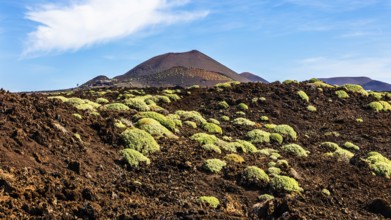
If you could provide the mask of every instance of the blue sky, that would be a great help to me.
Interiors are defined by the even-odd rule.
[[[156,55],[168,52],[181,52],[196,49],[214,58],[237,72],[250,71],[270,81],[290,79],[304,80],[315,77],[350,76],[366,76],[391,83],[391,0],[240,0],[211,1],[207,0],[117,0],[113,1],[101,0],[0,0],[0,87],[12,91],[48,90],[73,87],[101,74],[111,77],[122,74],[141,62]]]

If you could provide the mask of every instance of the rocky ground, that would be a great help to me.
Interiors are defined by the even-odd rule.
[[[117,88],[73,91],[61,94],[15,94],[0,90],[0,218],[9,219],[278,219],[378,219],[391,218],[391,190],[389,157],[391,159],[391,114],[384,103],[391,100],[388,93],[366,95],[351,91],[347,88],[328,88],[321,84],[303,83],[242,84],[216,87],[167,90],[148,88],[143,91]],[[124,160],[122,150],[131,147],[124,139],[124,131],[139,125],[140,113],[146,110],[125,101],[134,98],[142,99],[150,110],[166,116],[170,114],[176,123],[171,135],[152,134],[161,149],[144,155],[149,158],[150,164],[141,162],[137,167]],[[268,134],[277,133],[272,126],[283,124],[291,126],[297,134],[297,139],[282,133],[283,142],[265,139],[257,142],[247,133],[258,128]],[[214,134],[222,142],[215,142],[222,152],[208,150],[192,136],[198,133]],[[259,181],[247,177],[245,170],[250,166],[256,166],[267,173],[267,180]],[[220,159],[226,163],[219,172],[211,172],[204,166],[207,159]],[[276,187],[276,181],[280,176],[289,177],[298,183],[299,187]],[[187,118],[177,110],[198,111],[205,121]],[[126,103],[132,108],[124,110],[109,110],[105,103]],[[300,145],[308,156],[304,156],[283,148],[292,143]],[[238,139],[253,142],[256,151],[243,150],[237,143]],[[222,132],[205,128],[206,121],[218,123],[210,118],[218,120]],[[377,111],[367,105],[379,99],[383,101],[384,109]],[[218,206],[200,200],[200,196],[212,196],[218,199]],[[349,98],[340,98],[334,93],[339,90],[347,91]],[[380,155],[382,166],[377,166],[379,161],[371,161],[370,155]],[[245,118],[253,123],[238,125],[236,118]],[[301,90],[308,94],[308,102],[296,93]],[[360,149],[342,147],[346,142],[351,142]],[[225,149],[222,143],[236,143],[233,149]],[[338,144],[338,148],[331,147],[323,142],[332,142]],[[196,122],[197,128],[191,127],[187,120]],[[92,101],[83,103],[75,97]],[[314,106],[316,111],[307,110],[309,105]],[[236,160],[226,156],[235,153]],[[102,106],[97,105],[97,98],[105,98],[100,100]],[[222,106],[221,101],[226,101],[227,106]]]

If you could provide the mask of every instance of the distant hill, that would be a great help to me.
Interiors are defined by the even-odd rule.
[[[109,77],[102,75],[100,75],[92,79],[81,85],[82,86],[94,85],[95,86],[103,86],[107,84],[110,84],[111,82],[110,78],[107,78]]]
[[[380,91],[391,91],[391,84],[371,79],[372,78],[366,77],[335,77],[331,78],[318,78],[321,80],[329,84],[334,85],[354,84],[358,84],[362,86],[363,88],[367,90]]]
[[[115,77],[118,81],[122,81],[126,80],[130,78],[141,77],[147,76],[159,73],[170,69],[174,67],[181,67],[198,69],[202,69],[208,71],[220,73],[224,75],[233,80],[244,82],[249,82],[249,80],[241,76],[232,70],[208,56],[196,50],[191,51],[182,53],[167,53],[162,55],[156,56],[138,65],[126,73],[122,75]]]
[[[270,83],[261,77],[252,73],[248,72],[244,72],[238,75],[242,75],[240,76],[244,77],[252,82],[257,82],[268,83]]]

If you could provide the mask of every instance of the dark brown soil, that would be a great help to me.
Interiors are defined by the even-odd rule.
[[[137,111],[119,112],[101,112],[101,117],[89,115],[57,100],[48,100],[46,94],[15,94],[0,91],[0,219],[278,219],[383,219],[390,216],[391,188],[390,179],[373,175],[366,163],[361,160],[369,151],[377,151],[391,159],[391,113],[377,113],[365,106],[375,99],[351,93],[348,100],[340,100],[334,94],[335,89],[326,89],[322,92],[306,84],[294,85],[249,83],[218,91],[214,88],[190,90],[192,94],[182,92],[182,100],[161,106],[172,113],[179,109],[199,111],[206,118],[219,118],[224,114],[234,119],[238,110],[233,107],[242,102],[250,106],[245,117],[256,122],[261,126],[260,116],[267,115],[273,124],[290,124],[298,133],[297,143],[311,151],[309,157],[301,159],[282,153],[294,170],[287,174],[296,178],[304,190],[300,195],[274,194],[276,199],[263,203],[256,200],[262,193],[274,193],[267,188],[259,188],[243,184],[241,174],[246,166],[255,165],[266,170],[269,159],[258,155],[242,154],[246,162],[242,164],[229,163],[219,175],[205,172],[202,166],[206,159],[223,158],[225,154],[207,152],[188,137],[203,130],[180,127],[179,140],[157,139],[162,151],[150,155],[151,164],[134,169],[128,167],[121,160],[119,152],[124,147],[119,138],[122,130],[114,126],[114,120],[121,117],[131,119]],[[348,163],[321,156],[328,151],[318,146],[325,141],[332,141],[342,145],[347,141],[357,144],[361,149]],[[220,121],[225,135],[244,140],[246,132],[255,127],[235,126],[229,122]],[[221,203],[217,209],[198,204],[197,198],[204,195],[216,196]],[[317,106],[317,112],[312,113],[306,110],[307,104],[298,97],[296,92],[301,89],[309,95],[311,104]],[[116,100],[122,89],[113,89],[105,97],[112,101]],[[73,97],[97,99],[84,91],[76,91]],[[226,110],[219,110],[216,103],[226,100],[232,107]],[[257,144],[258,148],[278,148],[279,144]],[[253,97],[266,97],[266,102],[252,102]],[[78,112],[84,116],[81,121],[71,115]],[[149,88],[144,91],[154,94],[159,93],[157,89]],[[338,132],[340,136],[326,136],[325,132]],[[324,196],[321,189],[328,189],[332,195]],[[74,133],[80,134],[82,142],[76,139]],[[358,117],[364,119],[363,123],[355,122]]]

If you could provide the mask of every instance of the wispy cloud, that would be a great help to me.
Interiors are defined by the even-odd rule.
[[[297,61],[296,65],[297,64],[296,68],[293,68],[294,72],[302,74],[306,73],[307,77],[322,77],[345,76],[366,76],[371,77],[375,79],[391,82],[391,58],[387,57],[368,57],[346,56],[334,58],[322,57],[311,57]]]
[[[45,4],[38,7],[30,9],[26,14],[26,18],[39,24],[35,31],[29,33],[23,56],[30,55],[34,55],[56,51],[61,52],[70,50],[74,50],[100,43],[106,42],[136,34],[146,29],[155,27],[159,25],[168,25],[176,23],[189,21],[207,16],[208,11],[190,11],[180,10],[182,6],[188,4],[190,0],[116,0],[109,3],[105,0],[85,0],[83,1],[70,1],[69,4]]]

